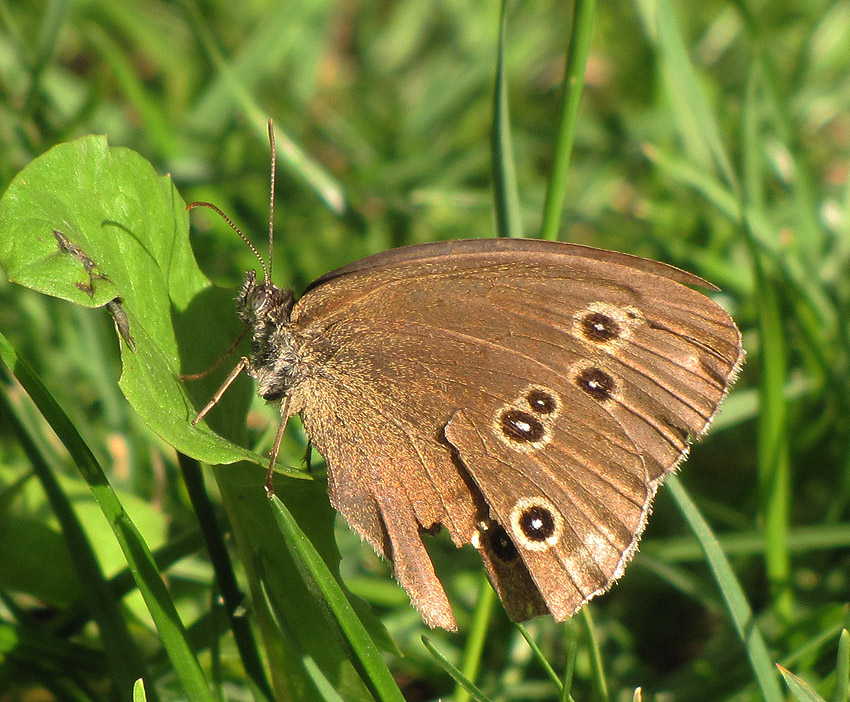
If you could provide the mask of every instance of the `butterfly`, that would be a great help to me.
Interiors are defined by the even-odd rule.
[[[452,609],[421,538],[444,528],[458,547],[469,543],[478,551],[509,616],[519,622],[547,612],[560,622],[620,577],[637,546],[659,484],[687,456],[690,438],[704,434],[745,358],[739,330],[724,308],[693,288],[717,289],[701,278],[668,265],[633,256],[575,244],[529,239],[473,239],[401,247],[353,262],[315,280],[296,303],[294,294],[273,284],[263,262],[263,280],[249,271],[237,298],[237,312],[252,335],[252,349],[195,421],[201,420],[240,371],[254,377],[260,397],[280,405],[282,420],[271,455],[268,485],[287,419],[298,413],[311,443],[326,458],[330,501],[357,533],[394,564],[394,573],[429,627],[457,628]]]

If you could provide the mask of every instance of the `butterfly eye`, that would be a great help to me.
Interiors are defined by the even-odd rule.
[[[501,414],[500,423],[501,429],[506,438],[514,441],[524,443],[538,441],[545,436],[546,431],[543,425],[538,418],[531,414],[522,410],[510,409],[505,411]]]
[[[521,547],[533,551],[543,551],[557,544],[563,532],[564,526],[563,518],[548,499],[539,497],[533,497],[521,498],[513,507],[510,520],[513,534]]]
[[[557,402],[554,396],[545,390],[536,388],[527,391],[526,400],[531,410],[537,414],[544,415],[551,415],[557,408]]]
[[[576,384],[589,395],[598,401],[603,402],[609,400],[615,393],[617,389],[617,385],[613,377],[601,369],[594,367],[588,367],[578,373],[575,379]]]
[[[600,301],[595,301],[575,314],[574,321],[573,333],[583,341],[611,352],[620,348],[630,340],[635,332],[643,325],[647,323],[642,311],[632,306],[621,306]]]
[[[618,338],[622,335],[622,330],[620,324],[614,319],[600,312],[591,312],[582,319],[582,331],[586,339],[593,342],[600,343],[606,343]]]
[[[496,525],[488,531],[489,543],[492,551],[501,561],[510,562],[517,558],[518,552],[515,545],[508,535],[506,530],[500,525]]]
[[[530,507],[521,513],[518,520],[520,528],[525,536],[531,541],[536,542],[542,542],[551,537],[555,532],[555,522],[551,512],[543,506],[536,505]]]

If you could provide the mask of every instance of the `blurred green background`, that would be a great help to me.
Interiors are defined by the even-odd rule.
[[[725,546],[773,658],[807,680],[824,696],[839,699],[848,674],[836,660],[839,631],[847,626],[850,477],[850,187],[850,2],[676,2],[637,0],[598,5],[567,187],[560,238],[657,258],[700,274],[723,288],[718,296],[743,330],[749,363],[711,433],[683,467],[682,480]],[[494,235],[490,134],[499,23],[498,3],[401,0],[394,2],[88,2],[0,3],[0,190],[28,163],[53,145],[87,134],[107,134],[111,145],[131,147],[173,178],[184,199],[215,202],[264,250],[268,219],[268,117],[289,140],[278,141],[275,279],[299,292],[318,275],[364,255],[407,243]],[[763,697],[709,568],[664,488],[637,559],[614,589],[591,605],[608,691],[600,691],[587,630],[540,619],[527,627],[560,676],[569,642],[578,636],[574,699],[629,699],[639,685],[646,699],[759,699]],[[110,317],[25,290],[0,279],[0,330],[39,374],[97,455],[152,549],[195,533],[196,524],[171,451],[140,423],[116,387],[121,358]],[[6,421],[0,430],[0,699],[125,699],[101,665],[98,631],[84,615],[71,635],[44,627],[79,604],[80,585],[55,520]],[[551,164],[573,5],[542,0],[508,5],[505,55],[518,190],[525,235],[537,234]],[[480,662],[478,685],[493,700],[556,699],[555,686],[497,605],[479,653],[470,643],[468,624],[480,588],[480,562],[440,541],[432,549],[462,623],[460,634],[429,634],[456,665],[470,654]],[[426,631],[383,565],[339,523],[342,579],[379,614],[399,649],[385,658],[408,700],[448,698],[455,684],[419,641]],[[4,384],[7,401],[26,422],[75,505],[107,576],[126,565],[75,470],[15,384]],[[223,221],[194,211],[192,242],[200,267],[219,286],[233,287],[257,261]],[[216,592],[204,550],[191,541],[166,578],[186,624],[205,615]],[[136,592],[124,598],[127,622],[144,653],[147,683],[164,699],[182,697]],[[201,663],[223,699],[252,699],[227,632],[199,647]],[[249,417],[250,446],[266,449],[274,433],[274,414],[258,402]],[[284,446],[290,466],[300,463],[304,439],[293,428]]]

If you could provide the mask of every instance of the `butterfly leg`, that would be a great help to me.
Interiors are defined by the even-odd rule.
[[[217,391],[206,405],[191,422],[193,426],[197,424],[220,400],[223,395],[242,371],[250,367],[250,360],[246,357],[242,357],[237,365],[231,372]]]
[[[274,494],[273,480],[274,472],[274,468],[282,439],[289,416],[289,408],[290,400],[289,396],[285,396],[280,406],[281,416],[281,420],[270,455],[270,459],[265,486],[265,491],[270,499]]]

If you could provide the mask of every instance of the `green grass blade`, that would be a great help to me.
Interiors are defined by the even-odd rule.
[[[733,192],[738,190],[737,178],[723,144],[719,129],[701,89],[701,81],[690,60],[682,34],[677,24],[672,5],[668,0],[659,0],[655,5],[655,38],[662,57],[664,74],[667,80],[672,109],[677,116],[680,131],[691,154],[705,166],[708,154]]]
[[[200,702],[214,702],[203,673],[189,645],[184,628],[160,573],[146,544],[111,487],[100,465],[69,419],[25,361],[19,357],[4,336],[0,335],[0,357],[14,374],[71,455],[91,491],[94,498],[108,521],[129,565],[176,673],[189,697]]]
[[[22,112],[28,115],[34,111],[42,94],[42,77],[59,43],[58,37],[69,15],[72,3],[68,0],[52,0],[47,3],[35,52],[35,64],[32,68],[29,85]]]
[[[573,698],[571,695],[572,684],[574,676],[578,651],[578,640],[576,628],[573,621],[569,620],[564,623],[566,646],[566,653],[565,668],[560,698],[561,702],[572,702]]]
[[[793,553],[803,554],[810,551],[843,550],[850,548],[850,523],[794,527],[789,533],[789,550]],[[681,538],[649,539],[642,542],[638,558],[653,556],[666,563],[681,563],[702,561],[702,553],[699,542],[690,537]],[[762,531],[742,531],[737,533],[725,534],[717,538],[724,552],[730,556],[755,556],[763,553],[765,549],[765,537]]]
[[[139,678],[135,682],[133,686],[133,702],[146,702],[147,698],[143,679]]]
[[[798,702],[825,702],[825,700],[806,682],[786,669],[782,666],[777,664],[779,670],[794,698]]]
[[[466,679],[474,682],[478,674],[489,628],[491,624],[497,600],[496,595],[486,576],[482,573],[479,577],[478,597],[469,632],[465,644],[461,670]],[[453,698],[454,702],[468,702],[470,695],[466,689],[459,685],[455,690]]]
[[[762,341],[762,372],[760,390],[760,410],[758,418],[758,471],[766,541],[765,560],[775,606],[782,616],[790,617],[793,609],[790,586],[790,560],[788,552],[789,510],[791,488],[788,437],[786,432],[787,408],[783,390],[786,380],[785,331],[775,283],[762,278],[758,300],[760,334]]]
[[[605,674],[602,655],[599,647],[590,606],[584,605],[579,613],[579,617],[584,629],[590,656],[590,662],[592,673],[593,695],[592,699],[596,702],[607,702],[609,698],[608,686]]]
[[[538,644],[525,626],[518,623],[516,627],[524,639],[531,650],[532,654],[547,676],[553,683],[560,693],[563,691],[563,684]]]
[[[373,641],[357,616],[343,591],[320,555],[296,522],[287,508],[275,495],[271,501],[275,521],[282,533],[295,563],[305,581],[314,583],[331,612],[341,634],[348,643],[354,656],[353,662],[360,670],[364,680],[379,700],[400,702],[404,699]]]
[[[840,634],[839,641],[836,667],[835,672],[835,687],[831,698],[831,702],[847,702],[850,697],[850,633],[847,629],[843,629]]]
[[[765,562],[775,608],[782,617],[790,619],[794,610],[790,586],[791,571],[788,543],[791,480],[790,475],[790,458],[787,432],[787,407],[784,391],[787,381],[786,331],[775,282],[764,271],[759,250],[752,244],[751,250],[758,294],[756,298],[761,340],[761,359],[760,411],[758,417],[758,475],[766,541]],[[749,233],[751,217],[759,211],[763,196],[759,185],[763,179],[760,170],[760,122],[757,108],[758,74],[754,71],[750,75],[747,87],[743,118],[743,180],[744,224]],[[747,240],[754,241],[751,234]]]
[[[569,168],[581,95],[583,90],[585,72],[591,43],[596,5],[596,0],[576,0],[573,15],[573,23],[566,61],[566,68],[562,91],[561,109],[555,141],[552,169],[547,185],[540,236],[544,239],[557,240],[564,202],[566,194],[566,184]]]
[[[645,144],[643,148],[644,155],[656,166],[672,179],[695,190],[703,195],[710,203],[731,220],[738,221],[740,208],[737,196],[713,174],[690,160],[654,144]]]
[[[768,650],[743,591],[726,556],[708,525],[685,490],[677,475],[672,475],[666,483],[680,511],[699,541],[725,602],[735,628],[744,645],[763,697],[768,702],[781,702],[783,698]]]
[[[87,39],[108,64],[125,97],[137,112],[144,126],[146,136],[150,141],[166,158],[173,159],[179,155],[174,142],[173,132],[163,111],[161,102],[149,93],[130,57],[126,54],[125,47],[119,45],[113,37],[97,25],[91,25],[87,30]]]
[[[97,624],[107,664],[111,672],[112,681],[117,690],[128,690],[132,685],[134,680],[145,672],[141,654],[131,636],[121,612],[120,602],[102,571],[100,564],[70,501],[53,474],[44,457],[17,417],[5,394],[0,392],[0,418],[4,418],[4,423],[14,431],[40,482],[60,526],[71,557],[71,561],[82,586],[82,593],[86,603],[86,612]],[[6,346],[6,338],[0,338],[0,345]],[[9,357],[6,351],[2,355],[5,362]]]
[[[220,74],[224,84],[230,91],[234,101],[247,116],[248,120],[258,137],[266,144],[268,139],[267,124],[269,116],[266,111],[249,91],[245,89],[233,71],[227,59],[223,56],[201,16],[199,8],[190,0],[181,0],[181,4],[190,20],[191,26],[195,31],[200,45]],[[297,145],[295,141],[279,127],[275,127],[275,134],[278,156],[287,170],[304,181],[336,215],[341,216],[350,209],[342,186],[319,162],[313,159]]]
[[[523,237],[520,204],[516,176],[516,171],[511,133],[507,81],[505,65],[505,50],[508,0],[502,0],[501,4],[496,75],[493,102],[493,117],[491,137],[493,186],[497,236],[502,237]]]
[[[250,623],[246,617],[236,614],[243,605],[242,601],[244,596],[236,579],[233,567],[222,533],[214,512],[214,506],[205,489],[202,471],[199,462],[182,454],[177,455],[188,494],[194,508],[216,576],[216,582],[221,591],[221,595],[229,620],[230,627],[246,673],[254,686],[266,699],[273,699],[273,694],[265,673]]]
[[[824,229],[819,222],[816,190],[807,157],[807,150],[795,135],[793,108],[790,101],[784,96],[783,82],[779,77],[769,44],[765,39],[763,29],[745,0],[736,0],[735,4],[740,12],[754,48],[754,61],[761,77],[762,96],[769,110],[775,133],[769,135],[771,145],[775,151],[781,146],[787,165],[785,169],[788,176],[785,183],[789,189],[795,223],[795,244],[805,254],[807,267],[819,265],[826,241]],[[830,21],[824,16],[825,23]]]
[[[424,645],[433,658],[452,678],[468,695],[470,699],[475,700],[475,702],[492,702],[491,698],[487,696],[479,689],[455,666],[437,649],[427,636],[423,635],[421,639]]]

